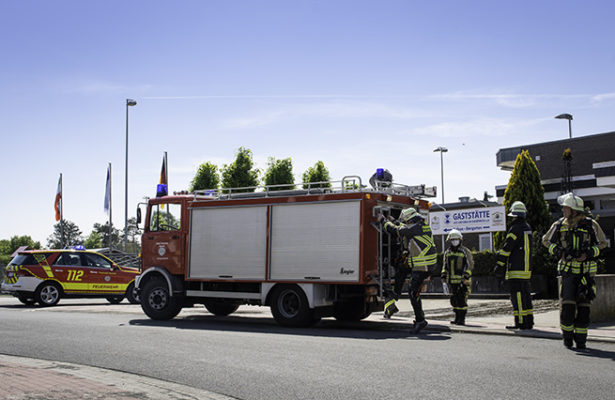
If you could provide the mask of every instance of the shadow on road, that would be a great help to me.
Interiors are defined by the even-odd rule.
[[[613,361],[615,361],[615,352],[589,348],[586,350],[578,350],[576,351],[578,355],[588,357],[600,358],[605,359],[609,359]]]
[[[426,340],[434,341],[451,339],[450,335],[439,332],[424,331],[417,335],[410,333],[410,324],[395,330],[385,329],[378,323],[367,321],[349,323],[332,320],[323,320],[310,328],[293,328],[280,326],[271,318],[228,317],[204,316],[191,316],[183,318],[166,321],[158,321],[147,319],[135,319],[128,321],[131,326],[144,326],[183,329],[257,333],[340,338],[346,338],[372,340],[397,339]]]

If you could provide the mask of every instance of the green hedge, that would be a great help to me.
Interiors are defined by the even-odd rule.
[[[538,275],[543,275],[556,276],[557,270],[557,260],[553,257],[549,255],[545,247],[541,243],[538,247],[535,242],[534,249],[538,249],[534,253],[532,262],[533,268],[533,274]],[[496,253],[488,250],[482,251],[474,251],[472,252],[474,263],[473,276],[487,276],[494,275],[493,270],[496,264]],[[438,253],[438,271],[441,271],[443,263],[443,253]],[[604,262],[605,261],[599,260],[599,272],[606,269]]]

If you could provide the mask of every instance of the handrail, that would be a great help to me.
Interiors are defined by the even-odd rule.
[[[230,188],[224,188],[201,190],[194,191],[194,200],[200,199],[215,200],[237,198],[276,197],[288,195],[309,195],[327,193],[370,192],[402,195],[412,197],[435,197],[435,187],[429,188],[424,185],[410,186],[396,183],[376,181],[377,183],[375,188],[369,188],[362,184],[362,180],[360,176],[356,175],[348,175],[337,181],[304,182],[296,184],[285,184],[265,185]],[[302,189],[297,189],[298,185]]]

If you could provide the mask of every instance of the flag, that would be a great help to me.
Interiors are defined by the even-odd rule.
[[[60,174],[60,177],[58,183],[57,190],[55,198],[54,206],[56,215],[55,214],[56,221],[60,221],[62,217],[62,174]]]
[[[157,186],[157,190],[156,197],[162,197],[167,195],[168,193],[168,188],[167,165],[167,154],[165,151],[163,158],[161,171],[160,176],[160,181],[158,185]]]
[[[167,179],[166,162],[167,163],[166,155],[166,151],[163,157],[161,172],[160,176],[160,180],[159,184],[163,184],[167,185],[168,184]]]
[[[111,199],[111,179],[110,175],[111,165],[109,164],[107,172],[104,203],[104,210],[107,215],[110,215]]]

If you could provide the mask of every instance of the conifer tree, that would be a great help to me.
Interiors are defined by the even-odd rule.
[[[544,189],[541,183],[540,174],[536,165],[532,159],[528,150],[523,150],[518,155],[505,192],[503,204],[507,214],[512,204],[516,201],[520,201],[524,203],[527,209],[527,221],[535,232],[544,232],[549,228],[551,221],[551,217],[546,203],[544,199]]]
[[[527,150],[523,150],[518,155],[505,192],[503,204],[507,215],[514,201],[520,201],[524,203],[527,209],[527,221],[533,229],[533,251],[532,264],[534,273],[555,275],[555,264],[542,245],[541,240],[542,236],[550,226],[552,219],[546,202],[544,198],[544,189],[541,183],[539,170]],[[502,247],[506,232],[497,232],[495,236],[496,247]]]

